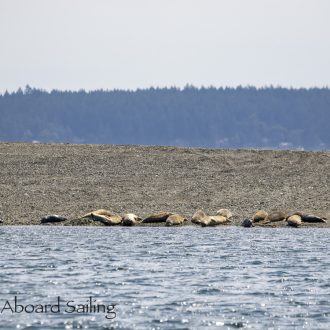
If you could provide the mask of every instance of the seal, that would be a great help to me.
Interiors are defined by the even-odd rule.
[[[170,226],[181,225],[186,221],[188,220],[182,216],[178,214],[171,214],[166,220],[166,226]]]
[[[118,215],[113,214],[111,211],[104,209],[99,209],[88,213],[81,217],[82,218],[89,218],[95,221],[99,221],[105,225],[109,226],[113,225],[117,225],[121,223],[122,219],[122,217]]]
[[[202,221],[208,220],[208,216],[209,217],[204,211],[200,210],[197,210],[199,211],[196,211],[193,215],[191,219],[191,222],[195,224],[201,224]]]
[[[233,216],[232,212],[228,209],[221,209],[217,211],[216,214],[217,215],[223,216],[229,219],[232,217],[233,217]]]
[[[287,217],[286,222],[287,220],[287,225],[293,227],[299,227],[302,223],[301,216],[300,216],[296,214],[294,215],[290,215],[292,216]]]
[[[303,214],[301,217],[301,218],[303,222],[314,223],[326,223],[326,218],[322,218],[314,215],[308,214]]]
[[[157,223],[166,222],[167,218],[174,213],[168,212],[158,212],[160,213],[156,213],[149,216],[142,221],[142,223]]]
[[[313,215],[314,214],[309,214],[298,211],[294,212],[291,212],[287,217],[287,218],[293,215],[297,215],[301,217],[301,219],[303,222],[316,223],[326,223],[326,219],[327,220],[325,217],[321,217]]]
[[[141,218],[134,214],[130,213],[123,215],[121,224],[124,226],[132,226],[137,224],[142,221],[142,218]]]
[[[90,218],[95,221],[99,221],[105,225],[107,226],[118,225],[121,223],[122,219],[122,217],[118,215],[110,215],[112,216],[103,215],[95,213],[91,213]]]
[[[219,215],[214,215],[216,216],[209,216],[205,218],[202,219],[201,224],[202,227],[211,226],[215,226],[227,224],[231,222],[229,219],[223,216]]]
[[[253,222],[259,222],[264,220],[268,215],[268,213],[266,211],[262,210],[258,210],[254,215],[252,219]]]
[[[41,223],[51,223],[62,222],[68,219],[66,217],[54,214],[53,215],[49,215],[45,216],[42,218],[41,219]]]
[[[82,217],[82,218],[91,217],[92,214],[97,215],[111,216],[114,215],[113,212],[110,211],[105,209],[99,209],[88,213],[83,216]]]
[[[251,219],[247,218],[245,219],[244,219],[241,225],[242,226],[247,228],[252,227],[254,227],[253,222]]]
[[[294,211],[296,212],[292,212],[288,213],[287,218],[291,217],[289,216],[297,215],[301,217],[305,214],[304,213],[299,211]]]
[[[263,223],[276,222],[285,220],[287,217],[286,213],[280,211],[278,212],[273,212],[267,215],[267,216],[263,221]]]

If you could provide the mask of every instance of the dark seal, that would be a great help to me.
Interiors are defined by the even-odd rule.
[[[67,218],[63,216],[57,215],[48,215],[46,216],[41,219],[41,223],[50,223],[61,222],[67,220]]]
[[[158,212],[160,213],[153,214],[149,216],[142,221],[142,223],[155,223],[166,222],[167,218],[172,215],[174,214],[170,212]]]
[[[253,222],[251,219],[247,218],[245,219],[244,219],[241,225],[242,226],[247,228],[252,227],[254,227]]]
[[[301,216],[301,218],[303,222],[314,223],[326,223],[326,219],[324,218],[319,217],[311,214],[305,214]]]

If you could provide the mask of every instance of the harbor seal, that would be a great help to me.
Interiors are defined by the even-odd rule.
[[[62,222],[68,219],[66,217],[54,214],[55,215],[49,215],[45,216],[42,218],[41,219],[41,223],[51,223]]]
[[[326,219],[324,218],[319,217],[314,215],[308,214],[303,214],[301,217],[301,218],[303,222],[314,223],[326,223]]]
[[[191,219],[191,222],[195,224],[201,224],[201,222],[207,220],[208,216],[204,211],[200,210],[196,211],[193,215]]]
[[[263,223],[276,222],[285,220],[287,217],[286,213],[279,211],[277,212],[273,212],[267,215],[267,217],[262,221]]]
[[[296,212],[292,212],[288,213],[287,218],[291,217],[289,216],[297,215],[301,217],[305,214],[304,213],[299,211],[294,211]]]
[[[314,214],[309,214],[298,211],[296,212],[292,212],[287,216],[289,217],[293,215],[297,215],[301,217],[302,222],[317,223],[326,223],[326,219],[325,217],[321,217],[313,215]]]
[[[247,228],[252,227],[254,227],[253,222],[251,219],[247,218],[245,219],[244,219],[241,225],[242,226]]]
[[[166,226],[181,225],[186,221],[187,221],[187,219],[180,215],[176,214],[171,214],[166,220]]]
[[[97,215],[111,216],[114,215],[113,212],[110,211],[105,209],[99,209],[88,213],[83,216],[82,217],[82,218],[91,217],[92,214]]]
[[[137,215],[130,213],[129,214],[125,214],[123,215],[121,224],[124,226],[132,226],[137,224],[142,221],[142,218],[138,217]]]
[[[207,217],[202,219],[201,224],[202,227],[211,226],[215,226],[227,224],[231,222],[229,219],[223,216],[219,215],[214,215],[216,216],[207,216]]]
[[[290,216],[286,219],[287,223],[288,226],[295,227],[299,227],[302,223],[301,216],[297,215],[292,215]]]
[[[262,210],[258,210],[254,215],[252,219],[253,222],[259,222],[264,220],[268,215],[268,213],[266,211]]]
[[[167,218],[174,213],[168,212],[158,212],[160,213],[153,214],[149,216],[142,221],[142,223],[157,223],[166,222]]]
[[[107,226],[118,225],[121,223],[122,219],[122,217],[118,215],[110,215],[112,216],[103,215],[95,213],[91,213],[90,218],[95,221],[99,221],[105,225]]]
[[[216,214],[216,215],[223,216],[229,219],[232,217],[233,217],[233,216],[232,212],[228,209],[221,209],[217,211]]]
[[[118,215],[112,214],[114,213],[110,211],[105,209],[99,209],[88,213],[81,217],[82,218],[89,218],[95,221],[98,221],[102,223],[107,226],[116,225],[120,224],[122,220],[122,217]]]

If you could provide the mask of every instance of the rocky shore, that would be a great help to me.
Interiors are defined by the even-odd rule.
[[[282,211],[288,213],[298,211],[330,219],[329,191],[330,183],[330,152],[324,152],[197,149],[165,147],[52,144],[0,143],[0,225],[33,225],[40,224],[40,219],[48,214],[59,214],[69,219],[56,225],[105,225],[87,218],[81,222],[82,215],[97,209],[108,209],[116,214],[133,213],[144,219],[151,214],[163,211],[179,214],[188,219],[183,225],[189,225],[193,214],[200,209],[214,215],[219,208],[229,208],[233,213],[231,225],[240,225],[245,218],[253,216],[257,210],[263,209],[269,212]],[[329,227],[329,220],[325,223],[309,223],[303,225],[310,227]],[[269,224],[276,227],[286,225],[283,220]],[[166,225],[162,223],[141,223],[140,226]]]

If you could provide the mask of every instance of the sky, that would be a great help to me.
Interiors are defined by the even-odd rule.
[[[16,90],[27,85],[48,90],[55,89],[65,90],[126,89],[173,86],[180,87],[190,84],[197,86],[252,86],[315,87],[330,86],[330,0],[28,0],[0,0],[0,92]]]

